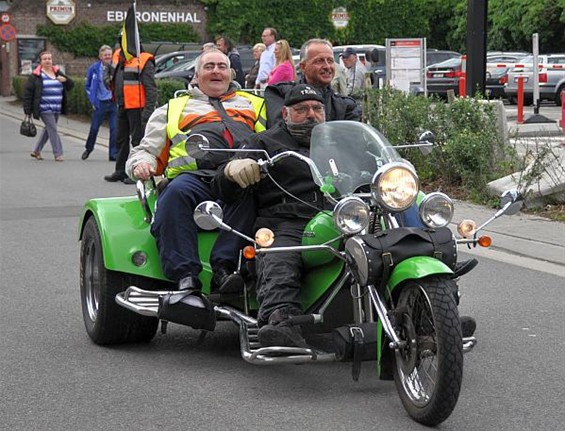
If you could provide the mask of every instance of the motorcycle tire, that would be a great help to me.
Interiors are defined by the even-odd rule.
[[[395,364],[393,368],[394,380],[403,405],[408,413],[415,421],[428,426],[435,426],[448,418],[454,409],[460,392],[463,372],[463,353],[462,336],[458,310],[451,293],[457,288],[454,281],[448,278],[435,276],[417,280],[410,280],[400,287],[397,303],[401,316],[398,323],[401,340],[407,340],[406,345],[395,352],[394,358]]]
[[[157,318],[142,316],[120,306],[115,301],[115,295],[134,283],[130,275],[114,271],[107,270],[104,265],[102,244],[99,229],[95,217],[90,217],[86,223],[83,232],[80,248],[80,287],[83,318],[87,333],[94,343],[101,345],[107,345],[142,342],[149,342],[156,333],[159,321]]]

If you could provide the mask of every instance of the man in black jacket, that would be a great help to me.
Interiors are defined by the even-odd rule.
[[[308,165],[294,158],[287,158],[269,169],[269,174],[280,186],[301,200],[292,200],[268,177],[261,179],[259,164],[252,158],[231,160],[214,178],[213,187],[220,197],[227,202],[240,198],[246,192],[253,192],[257,205],[256,227],[269,227],[275,234],[275,246],[295,246],[301,244],[304,228],[311,218],[323,207],[323,196],[312,178]],[[260,255],[257,259],[257,296],[260,305],[258,319],[260,328],[258,335],[261,344],[267,346],[281,345],[303,347],[305,342],[298,326],[288,325],[288,316],[302,314],[300,289],[303,264],[300,251]],[[300,83],[287,92],[280,122],[265,132],[251,136],[244,148],[265,150],[272,156],[284,151],[293,151],[310,156],[310,135],[315,125],[325,122],[324,98],[314,87]]]
[[[344,120],[361,121],[361,109],[357,102],[350,97],[337,94],[331,89],[331,84],[336,72],[336,66],[331,43],[324,39],[310,39],[303,44],[300,53],[300,67],[303,74],[302,82],[314,86],[324,99],[326,121]],[[278,123],[280,119],[285,96],[297,83],[289,81],[266,87],[265,92],[265,98],[267,106],[267,124],[268,128]]]

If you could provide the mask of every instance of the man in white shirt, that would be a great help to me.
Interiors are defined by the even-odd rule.
[[[259,70],[255,84],[255,88],[263,88],[265,87],[270,73],[274,67],[275,63],[275,56],[274,51],[277,38],[277,32],[275,28],[268,27],[263,30],[261,38],[266,47],[265,51],[261,54]]]
[[[363,64],[358,59],[357,54],[354,48],[348,47],[340,55],[341,58],[346,70],[347,95],[352,95],[365,88],[365,79],[364,77],[367,70]]]

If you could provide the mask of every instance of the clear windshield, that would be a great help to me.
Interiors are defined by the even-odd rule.
[[[372,127],[364,123],[349,121],[333,121],[317,125],[313,130],[311,140],[310,157],[316,165],[326,184],[330,183],[337,189],[333,196],[343,196],[352,193],[362,186],[370,184],[374,174],[382,166],[388,163],[403,160],[383,135]],[[322,186],[319,180],[315,179],[316,183]]]

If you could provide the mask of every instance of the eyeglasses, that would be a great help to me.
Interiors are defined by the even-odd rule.
[[[226,63],[205,63],[202,68],[206,71],[212,71],[217,67],[220,71],[224,71],[228,69],[228,67]]]
[[[300,106],[291,106],[291,110],[292,109],[297,113],[302,115],[306,114],[309,110],[313,110],[314,113],[317,114],[324,112],[324,105],[302,105]]]

